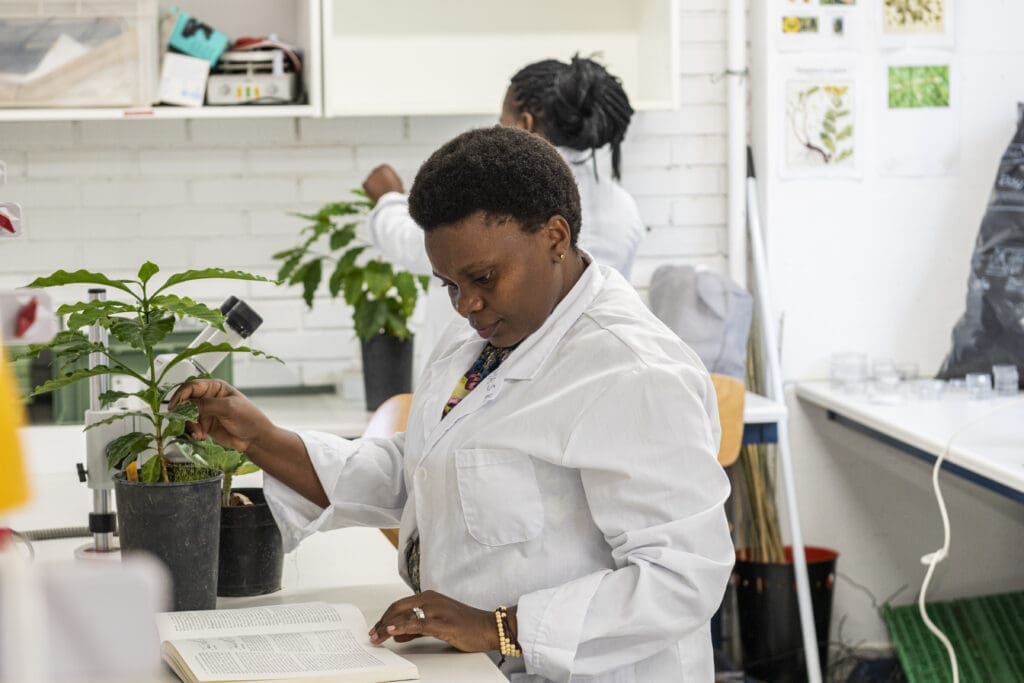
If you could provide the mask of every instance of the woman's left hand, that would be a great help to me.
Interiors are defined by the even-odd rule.
[[[369,632],[371,643],[380,644],[392,637],[398,642],[405,642],[421,636],[429,636],[445,641],[462,652],[484,652],[498,649],[499,645],[495,618],[493,612],[477,609],[430,590],[394,602]],[[423,619],[413,607],[422,611]]]

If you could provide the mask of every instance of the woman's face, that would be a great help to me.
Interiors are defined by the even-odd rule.
[[[571,251],[569,226],[561,216],[554,216],[535,233],[524,232],[517,221],[510,219],[495,219],[480,211],[459,222],[434,229],[425,234],[426,250],[435,274],[447,289],[453,306],[482,337],[498,347],[514,346],[538,329],[573,284],[567,266]]]

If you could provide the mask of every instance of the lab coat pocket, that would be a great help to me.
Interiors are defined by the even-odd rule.
[[[543,529],[544,511],[532,459],[525,454],[507,450],[468,449],[455,452],[458,487],[464,518],[470,535],[481,544],[487,546],[500,546],[527,541],[537,537]]]

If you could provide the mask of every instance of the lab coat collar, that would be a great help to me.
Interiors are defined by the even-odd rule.
[[[501,366],[453,408],[450,414],[442,420],[442,410],[448,394],[429,397],[423,417],[426,446],[418,458],[417,465],[433,451],[436,444],[460,421],[497,397],[506,381],[531,380],[545,360],[552,354],[568,331],[590,305],[604,284],[606,276],[588,253],[580,249],[587,267],[577,282],[547,318],[540,328],[523,341]],[[445,365],[444,376],[455,377],[469,367],[486,343],[470,331],[452,345],[452,350],[438,357],[434,362]]]

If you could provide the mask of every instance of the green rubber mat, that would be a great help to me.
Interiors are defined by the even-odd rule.
[[[955,649],[962,683],[1008,683],[1024,681],[1024,592],[1009,593],[926,604],[929,617],[947,636]],[[948,655],[943,645],[926,627],[919,614],[917,604],[897,607],[885,606],[881,612],[909,683],[940,683],[952,681]]]

